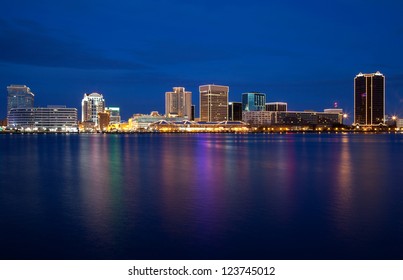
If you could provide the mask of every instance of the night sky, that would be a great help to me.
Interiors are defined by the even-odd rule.
[[[35,106],[62,105],[79,108],[84,93],[98,92],[104,95],[106,106],[119,106],[125,121],[134,113],[148,113],[154,109],[164,114],[164,93],[177,86],[184,86],[193,93],[193,103],[198,106],[199,100],[198,85],[211,83],[230,86],[229,101],[240,101],[242,92],[258,91],[266,93],[267,101],[287,101],[289,110],[321,110],[332,107],[335,100],[347,113],[353,114],[353,80],[356,74],[380,71],[386,76],[386,113],[403,116],[403,1],[344,0],[338,1],[255,1],[216,1],[161,0],[157,1],[129,0],[33,1],[7,0],[0,4],[0,86],[3,96],[0,100],[0,120],[6,116],[6,87],[11,84],[27,84],[35,95]]]

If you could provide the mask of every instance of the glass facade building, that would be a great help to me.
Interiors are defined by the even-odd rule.
[[[11,109],[16,108],[33,108],[34,106],[34,95],[30,90],[30,88],[25,85],[11,85],[7,87],[8,96],[7,94],[7,113],[9,113]]]
[[[242,110],[245,111],[265,111],[266,95],[263,93],[243,93],[242,96]]]
[[[229,102],[228,105],[228,120],[231,121],[241,121],[242,119],[242,103],[240,102]]]
[[[385,76],[379,72],[368,74],[359,73],[354,80],[354,124],[357,125],[370,126],[384,124],[385,122]]]
[[[190,120],[194,121],[195,119],[195,114],[196,106],[195,105],[191,105],[191,116]]]
[[[200,96],[200,121],[212,122],[219,121],[228,121],[228,98],[229,88],[228,86],[212,85],[205,85],[199,86]]]

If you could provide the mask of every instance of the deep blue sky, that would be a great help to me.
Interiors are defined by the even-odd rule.
[[[123,118],[127,120],[133,113],[147,113],[154,109],[164,114],[164,93],[175,86],[184,86],[193,93],[193,102],[199,106],[198,85],[210,83],[230,85],[230,101],[240,101],[242,92],[257,91],[266,93],[268,101],[287,101],[291,110],[321,110],[332,106],[335,101],[349,113],[353,114],[353,77],[360,72],[372,73],[378,70],[385,74],[387,86],[387,113],[403,115],[403,1],[342,0],[338,1],[255,1],[213,1],[161,0],[157,1],[129,0],[29,1],[12,0],[0,4],[0,86],[3,96],[0,100],[0,118],[4,118],[6,109],[6,87],[10,84],[27,84],[35,94],[35,106],[59,104],[80,108],[83,93],[98,92],[103,94],[108,106],[120,106]]]

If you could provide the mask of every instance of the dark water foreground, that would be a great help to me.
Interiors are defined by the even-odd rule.
[[[291,134],[284,135],[188,134],[136,135],[0,135],[0,259],[403,259],[403,135],[313,135]]]

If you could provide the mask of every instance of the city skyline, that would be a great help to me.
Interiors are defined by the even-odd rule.
[[[192,95],[190,91],[185,91],[185,87],[175,86],[173,88],[173,92],[165,92],[164,104],[164,108],[161,112],[166,112],[167,108],[167,98],[168,94],[176,93],[176,91],[182,91],[186,94],[186,103],[189,103],[189,98],[191,106],[196,106],[199,110],[195,117],[200,116],[200,97],[193,101]],[[350,110],[350,106],[346,111],[343,107],[345,113],[351,118],[351,123],[354,123],[354,117],[356,113],[356,99],[356,88],[355,81],[357,78],[365,75],[367,77],[376,75],[379,73],[385,80],[385,76],[380,71],[376,71],[376,73],[366,74],[359,73],[355,76],[354,81],[352,102],[354,106]],[[244,103],[245,94],[249,96],[260,95],[265,96],[265,93],[256,92],[240,93],[238,98],[234,98],[230,96],[228,90],[227,95],[227,106],[231,102],[237,102]],[[388,111],[385,107],[387,107],[386,97],[387,97],[385,88],[386,88],[384,79],[383,82],[383,104],[382,102],[383,109],[383,113],[386,117],[397,116],[398,118],[399,114],[397,113]],[[25,85],[10,84],[7,88],[8,92],[8,97],[10,94],[10,89],[15,88],[19,90],[27,91],[32,97],[32,104],[34,96],[29,86]],[[320,104],[317,111],[321,111],[325,108],[339,108],[339,102],[336,101],[328,106],[323,105],[321,108]],[[270,103],[283,103],[288,104],[287,99],[281,97],[281,101],[266,99],[268,97],[265,97],[265,104]],[[130,118],[133,114],[144,113],[147,111],[140,108],[140,111],[135,112],[133,111],[126,112],[126,117]],[[305,108],[301,107],[299,111],[308,110],[312,110],[312,108]],[[152,106],[150,111],[155,111],[160,112],[160,111],[154,109],[158,106]],[[8,109],[10,105],[9,96],[6,103]],[[91,93],[96,94],[102,96],[104,94],[96,92]],[[35,106],[38,107],[45,107],[49,104],[43,105],[41,106]],[[215,86],[220,86],[213,84],[208,85]],[[84,93],[84,96],[91,94]],[[203,86],[198,86],[199,90]],[[83,103],[79,107],[83,108]],[[189,107],[187,111],[191,111]],[[58,103],[62,103],[62,100]],[[4,120],[6,117],[4,115]],[[197,107],[195,103],[198,105]],[[403,117],[403,110],[402,115]],[[383,120],[386,121],[387,119]]]
[[[62,103],[69,107],[79,108],[80,104],[77,97],[86,92],[98,92],[107,97],[110,104],[120,104],[122,119],[127,119],[134,112],[164,111],[164,100],[159,97],[170,88],[176,86],[184,87],[191,92],[198,92],[198,85],[211,83],[230,85],[230,101],[238,101],[243,92],[255,91],[267,93],[267,102],[276,101],[287,102],[290,110],[319,109],[331,107],[335,101],[349,113],[353,114],[353,84],[351,77],[360,72],[369,73],[380,71],[388,78],[386,107],[388,114],[403,115],[403,74],[400,51],[403,46],[402,32],[403,28],[400,18],[403,3],[395,1],[386,1],[381,4],[370,1],[340,1],[331,7],[319,1],[286,1],[265,3],[254,1],[245,2],[239,1],[197,1],[190,3],[181,0],[156,2],[138,1],[133,2],[121,1],[114,2],[98,1],[96,5],[88,1],[67,1],[34,3],[22,0],[5,3],[0,23],[0,88],[4,88],[10,84],[27,84],[36,95],[36,107]],[[5,117],[5,106],[0,106],[0,116]],[[199,107],[198,100],[194,98],[197,114]]]
[[[354,109],[351,115],[346,111],[339,107],[337,102],[327,108],[321,107],[325,111],[337,111],[343,114],[345,119],[351,118],[352,124],[367,125],[378,125],[381,123],[386,123],[391,118],[395,119],[400,117],[395,114],[388,115],[385,109],[386,89],[385,76],[378,71],[376,73],[364,74],[361,72],[356,75],[354,79]],[[266,94],[258,92],[241,93],[241,102],[237,101],[230,101],[229,94],[229,86],[224,86],[212,84],[199,86],[199,118],[203,121],[221,121],[232,120],[232,103],[240,104],[242,112],[247,111],[287,111],[288,102],[274,101],[267,102],[266,98]],[[165,116],[169,117],[192,118],[195,106],[192,97],[192,93],[188,91],[183,87],[173,87],[173,91],[165,92]],[[102,94],[95,92],[89,94],[85,93],[81,103],[81,122],[87,121],[91,121],[97,124],[97,116],[99,112],[108,111],[110,115],[114,115],[112,123],[118,123],[122,121],[120,113],[120,107],[112,107],[111,111],[105,104],[105,100]],[[7,87],[7,108],[33,108],[34,95],[29,87],[25,85],[17,85],[13,84]],[[221,105],[227,107],[226,114],[224,113],[225,109],[220,110]],[[142,114],[145,112],[133,112],[130,116],[138,114]],[[21,105],[17,105],[17,96],[21,95],[18,99]],[[209,110],[205,110],[202,117],[203,108],[212,108]],[[214,116],[217,110],[221,111],[217,114],[222,116]],[[305,109],[299,111],[316,111],[315,110]],[[374,107],[372,107],[373,100],[375,100]],[[376,120],[372,121],[372,114]],[[213,114],[210,112],[214,107]],[[25,103],[31,104],[27,107]],[[365,106],[359,104],[364,102]],[[27,95],[30,99],[26,100]],[[365,100],[369,99],[369,103]],[[119,122],[115,121],[119,118]]]

